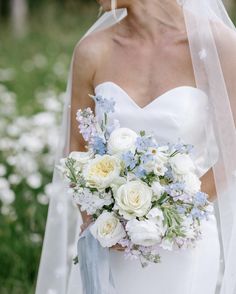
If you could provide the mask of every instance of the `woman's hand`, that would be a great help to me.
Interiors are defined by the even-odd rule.
[[[125,249],[126,248],[121,245],[117,243],[118,244],[113,245],[115,246],[110,247],[110,249],[120,251],[124,251]]]
[[[86,215],[86,219],[84,219],[82,225],[80,227],[81,230],[79,236],[81,236],[81,235],[86,228],[93,222],[93,220],[91,216]]]

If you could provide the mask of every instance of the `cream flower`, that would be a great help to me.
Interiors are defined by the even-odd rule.
[[[150,208],[151,204],[152,196],[153,195],[152,190],[148,185],[138,180],[134,180],[136,181],[131,181],[124,184],[117,189],[115,196],[116,206],[119,210],[119,213],[124,216],[124,218],[128,219],[132,219],[132,218],[144,216],[147,213]]]
[[[121,168],[120,162],[118,158],[113,156],[107,155],[102,156],[98,155],[95,158],[88,162],[83,171],[83,174],[86,181],[86,185],[90,187],[100,189],[104,189],[110,186],[119,176]]]
[[[110,247],[114,245],[119,241],[126,236],[126,233],[122,225],[117,217],[115,217],[113,213],[107,212],[103,212],[97,219],[93,225],[91,225],[90,230],[92,234],[100,243],[102,247]]]

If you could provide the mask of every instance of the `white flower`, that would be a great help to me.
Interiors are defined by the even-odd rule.
[[[89,189],[85,188],[79,188],[77,192],[73,194],[73,199],[75,204],[79,204],[80,206],[81,211],[85,211],[90,215],[94,214],[105,205],[109,205],[114,202],[113,201],[111,192],[107,192],[101,193],[96,191],[92,193]]]
[[[119,176],[121,168],[120,162],[118,158],[114,156],[106,155],[102,156],[98,155],[95,158],[88,162],[83,171],[83,174],[85,179],[87,183],[87,186],[99,189],[104,189],[110,186],[115,179]]]
[[[77,160],[75,161],[79,163],[77,164],[83,165],[87,163],[92,157],[93,156],[92,152],[89,151],[85,152],[80,152],[74,151],[69,154],[69,158],[71,158],[75,160]]]
[[[161,243],[160,246],[161,247],[166,250],[172,251],[174,248],[174,244],[173,240],[167,239],[169,238],[164,238]]]
[[[159,176],[164,176],[164,175],[168,169],[167,168],[162,161],[157,161],[154,167],[154,170],[153,170],[156,175]]]
[[[156,207],[152,208],[147,214],[147,218],[151,219],[155,219],[158,223],[163,221],[164,220],[164,216],[162,210],[160,208]]]
[[[150,148],[149,150],[153,155],[155,160],[159,161],[157,162],[162,162],[163,164],[167,163],[169,154],[167,154],[167,152],[169,148],[168,146],[160,146],[156,148]]]
[[[151,220],[147,220],[139,221],[137,219],[133,219],[129,221],[128,221],[126,225],[126,229],[131,240],[134,244],[145,246],[152,246],[156,244],[161,242],[162,234],[162,233],[156,223]]]
[[[155,181],[154,181],[151,186],[152,189],[156,200],[158,200],[162,195],[164,193],[165,189],[160,183],[161,182]]]
[[[194,239],[195,237],[195,233],[193,225],[193,219],[190,217],[185,217],[182,222],[182,227],[185,235],[185,239],[186,238]]]
[[[91,225],[90,230],[92,234],[100,243],[102,247],[110,247],[114,245],[119,241],[126,236],[125,230],[124,229],[118,218],[113,215],[115,214],[108,212],[103,212],[97,219],[94,224]]]
[[[148,161],[144,164],[143,165],[144,169],[148,172],[153,172],[158,176],[163,176],[167,170],[166,166],[165,166],[168,161],[168,155],[166,152],[168,148],[167,146],[163,146],[159,147],[152,147],[148,148],[148,152],[153,155],[153,159]]]
[[[75,161],[74,168],[75,166],[76,172],[80,172],[82,170],[83,166],[89,162],[89,160],[93,158],[93,153],[89,151],[87,152],[80,152],[74,151],[69,154],[68,158],[74,159]],[[60,164],[56,166],[58,170],[64,174],[67,174],[68,171],[66,166],[67,158],[61,158],[60,160]]]
[[[5,176],[7,170],[6,169],[5,165],[1,164],[0,165],[0,177]]]
[[[30,175],[29,175],[26,180],[27,184],[32,188],[35,189],[39,188],[42,184],[42,177],[40,173],[34,173]]]
[[[119,129],[115,129],[111,134],[108,140],[108,152],[111,154],[115,154],[123,152],[130,151],[134,152],[135,150],[135,143],[138,136],[137,133],[132,130],[128,128],[117,128]]]
[[[154,222],[155,222],[159,229],[159,230],[163,236],[164,235],[167,229],[167,227],[168,226],[164,225],[164,217],[163,213],[161,209],[157,207],[154,207],[148,212],[147,217],[148,219],[153,221]]]
[[[185,175],[184,174],[183,178],[182,178],[185,184],[185,188],[184,189],[186,193],[192,195],[200,191],[201,187],[201,182],[197,176],[193,173],[189,173]]]
[[[190,172],[194,172],[195,168],[194,164],[190,156],[186,154],[182,154],[178,153],[178,154],[170,158],[170,164],[175,174],[176,173],[178,175],[182,175],[186,174]]]
[[[152,196],[152,189],[146,184],[138,180],[134,180],[136,181],[131,181],[126,183],[119,187],[116,193],[115,197],[116,205],[119,209],[119,213],[124,216],[124,218],[128,219],[132,219],[132,218],[144,216],[150,208],[151,204]]]

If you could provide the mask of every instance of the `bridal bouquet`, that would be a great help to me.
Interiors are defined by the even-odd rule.
[[[77,117],[79,124],[80,132],[87,143],[87,152],[71,152],[67,158],[62,159],[59,167],[68,183],[68,188],[73,196],[75,203],[79,205],[82,210],[93,216],[93,221],[89,228],[92,234],[100,243],[104,247],[111,247],[117,243],[125,248],[124,253],[126,257],[139,258],[143,267],[150,262],[160,263],[160,248],[170,250],[193,247],[201,236],[201,223],[203,219],[207,219],[213,208],[211,203],[207,200],[208,195],[200,191],[201,183],[195,172],[195,167],[191,155],[192,146],[176,142],[176,144],[159,144],[154,136],[143,131],[138,133],[128,128],[120,127],[118,121],[111,118],[111,114],[114,110],[115,102],[111,99],[107,99],[101,96],[92,96],[102,114],[102,119],[99,121],[90,108],[78,110]]]

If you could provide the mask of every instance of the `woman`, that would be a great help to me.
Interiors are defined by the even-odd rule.
[[[230,138],[232,150],[236,146],[230,132],[221,135],[222,122],[218,117],[221,109],[219,102],[223,95],[228,106],[225,96],[230,100],[235,94],[229,73],[233,62],[233,54],[228,42],[221,41],[217,38],[220,31],[221,40],[230,38],[230,45],[235,44],[235,35],[218,20],[218,16],[210,18],[215,5],[204,18],[206,7],[195,0],[188,0],[183,3],[178,3],[174,0],[117,0],[117,8],[127,8],[127,17],[121,17],[113,10],[113,21],[109,21],[103,27],[84,38],[75,48],[72,67],[71,98],[71,118],[70,138],[69,151],[84,150],[85,143],[78,131],[76,119],[76,110],[90,107],[96,111],[99,119],[99,112],[89,94],[95,94],[114,98],[116,102],[116,110],[112,118],[119,119],[122,126],[138,130],[145,129],[154,133],[160,142],[175,142],[180,138],[186,142],[194,145],[196,151],[194,157],[198,172],[202,182],[202,190],[209,195],[210,201],[215,202],[217,196],[228,183],[214,180],[212,167],[216,166],[214,172],[217,179],[223,174],[217,166],[222,166],[221,155],[230,153],[220,143],[221,138]],[[143,270],[137,261],[124,260],[123,252],[124,248],[117,244],[109,252],[110,266],[117,294],[134,293],[165,294],[193,294],[197,293],[214,294],[219,276],[220,246],[215,214],[202,224],[203,236],[196,249],[174,252],[161,249],[162,263],[150,265]],[[43,273],[45,264],[41,265],[37,293],[55,293],[46,291],[56,289],[57,293],[82,293],[73,267],[66,276],[66,268],[62,269],[53,281],[42,285],[45,276]],[[214,47],[211,52],[211,63],[206,62],[207,49],[211,48],[210,33],[215,37],[213,42],[218,50],[217,61],[221,61],[221,69],[216,72],[224,74],[224,80],[214,72]],[[82,211],[81,234],[91,222],[91,217]],[[227,270],[221,293],[235,293],[231,280],[224,286],[227,277]],[[99,3],[104,11],[110,11],[114,5],[114,1],[100,0]],[[220,93],[221,97],[212,109],[211,97]],[[50,227],[46,234],[44,248],[50,246]],[[232,114],[231,108],[227,108],[223,115]],[[233,265],[229,263],[228,269],[231,277]],[[233,116],[225,125],[231,127]],[[55,264],[65,264],[65,260],[60,262],[54,259]],[[230,67],[225,58],[226,53],[230,59]],[[233,171],[236,166],[232,158],[231,166]],[[235,216],[228,211],[228,219]],[[223,237],[227,235],[229,231],[223,231]],[[204,35],[209,30],[209,39]],[[195,36],[200,31],[202,38]],[[202,24],[208,25],[204,31]],[[218,191],[216,192],[215,181],[218,186]],[[222,216],[222,228],[225,223]],[[182,12],[186,4],[185,14]],[[199,52],[199,60],[195,57]],[[233,244],[229,242],[229,249]],[[67,228],[62,231],[66,234]],[[234,132],[236,126],[232,126]]]

